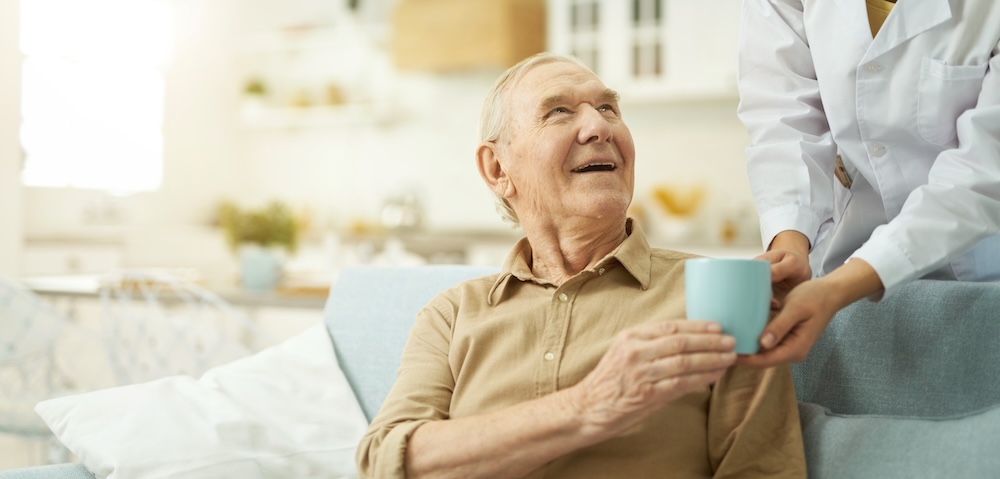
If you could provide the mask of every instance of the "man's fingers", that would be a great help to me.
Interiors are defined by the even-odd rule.
[[[722,329],[718,323],[712,321],[700,320],[664,320],[662,321],[653,321],[641,324],[635,327],[624,330],[620,335],[626,339],[639,339],[648,340],[685,333],[705,333],[716,334],[721,333]]]
[[[704,352],[688,354],[679,354],[661,357],[652,361],[647,372],[647,379],[657,381],[667,378],[723,370],[734,364],[736,357],[735,352]]]
[[[667,334],[686,333],[718,333],[722,331],[721,327],[717,322],[705,320],[692,319],[690,320],[669,320],[650,323],[653,334],[656,338]]]
[[[735,339],[731,336],[718,333],[684,333],[653,339],[644,348],[648,355],[644,359],[651,360],[667,356],[687,354],[702,352],[731,352],[735,346]]]
[[[713,370],[665,378],[654,383],[653,387],[657,395],[668,395],[674,397],[682,395],[688,392],[694,391],[717,382],[725,373],[726,368]]]

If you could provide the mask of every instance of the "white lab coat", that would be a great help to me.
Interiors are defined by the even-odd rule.
[[[750,136],[747,165],[765,247],[782,230],[798,230],[810,238],[813,271],[823,275],[853,256],[873,265],[889,295],[897,286],[921,276],[976,281],[1000,280],[1000,11],[998,0],[899,0],[874,40],[871,34],[864,0],[744,0],[739,63],[740,116]],[[840,154],[852,182],[849,190],[834,175],[835,158]]]

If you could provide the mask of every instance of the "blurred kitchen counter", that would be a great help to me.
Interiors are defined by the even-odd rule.
[[[515,243],[522,237],[521,230],[512,229],[446,229],[383,231],[367,234],[348,233],[338,236],[337,240],[340,246],[344,247],[346,255],[342,258],[341,265],[348,266],[354,264],[409,264],[400,261],[399,252],[403,251],[408,255],[417,255],[423,263],[438,264],[467,264],[485,266],[499,266]]]
[[[329,282],[323,283],[318,280],[312,280],[307,283],[301,281],[282,285],[270,291],[254,291],[244,289],[234,282],[210,282],[195,280],[194,283],[212,292],[232,305],[248,308],[289,308],[322,309],[325,303],[332,277]],[[107,276],[98,274],[73,274],[67,275],[33,276],[19,278],[20,282],[38,295],[74,298],[91,298],[95,299],[99,297],[102,280]]]
[[[406,253],[417,255],[427,263],[436,264],[468,264],[482,266],[500,266],[514,245],[523,235],[519,229],[504,230],[448,230],[418,231],[372,234],[350,234],[339,237],[339,245],[349,252],[342,265],[374,263],[393,263],[392,249],[402,247]],[[673,242],[647,236],[652,246],[711,257],[752,258],[762,253],[761,246],[741,243],[723,244],[694,241]]]

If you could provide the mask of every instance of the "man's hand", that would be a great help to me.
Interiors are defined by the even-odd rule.
[[[762,351],[754,355],[739,357],[738,364],[756,367],[766,367],[803,361],[813,345],[822,334],[827,325],[838,311],[857,300],[882,290],[882,283],[874,269],[864,260],[852,259],[826,276],[801,283],[789,292],[777,314],[765,328],[760,340]]]
[[[735,339],[722,333],[719,324],[707,321],[657,321],[643,324],[621,331],[593,371],[574,387],[571,402],[585,422],[587,432],[606,438],[614,437],[630,429],[667,403],[683,395],[703,388],[717,381],[735,361]]]

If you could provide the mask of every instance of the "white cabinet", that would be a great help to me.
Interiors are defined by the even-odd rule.
[[[548,50],[576,56],[592,67],[607,85],[621,92],[624,102],[720,98],[736,98],[735,80],[740,2],[736,0],[708,0],[702,1],[680,0],[548,0]]]

